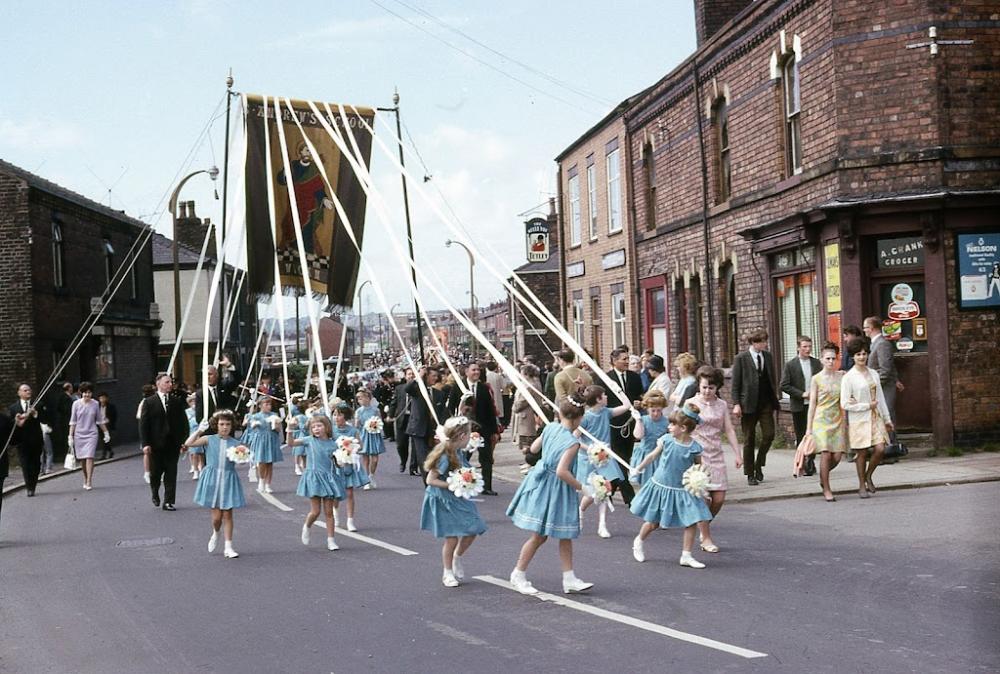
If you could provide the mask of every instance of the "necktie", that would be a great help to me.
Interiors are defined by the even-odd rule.
[[[213,404],[217,404],[216,391],[214,386],[210,386],[209,389],[211,397]]]
[[[764,370],[762,354],[758,353],[756,357],[757,361],[757,368],[759,374],[763,374]]]
[[[22,399],[21,401],[22,405],[22,412],[27,412],[27,403],[26,401]]]
[[[621,388],[622,388],[623,393],[625,390],[625,376],[624,372],[619,372],[618,374]]]
[[[160,392],[160,397],[163,408],[166,413],[167,410],[167,398],[165,394],[161,393]]]

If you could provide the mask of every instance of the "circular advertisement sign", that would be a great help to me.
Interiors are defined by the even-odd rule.
[[[895,303],[905,303],[913,300],[913,291],[910,285],[903,283],[898,283],[892,288],[891,295],[892,301]]]
[[[898,321],[912,320],[920,315],[920,309],[918,303],[914,301],[906,301],[902,302],[894,302],[889,305],[888,310],[888,317],[893,320]]]

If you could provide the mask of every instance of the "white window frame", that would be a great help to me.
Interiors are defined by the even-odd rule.
[[[616,345],[627,343],[626,334],[626,313],[625,292],[611,294],[612,316],[612,331],[613,335],[612,342]]]
[[[578,345],[583,345],[584,333],[584,300],[581,298],[575,298],[573,301],[573,322],[574,338]]]
[[[597,195],[596,164],[591,164],[587,169],[588,196],[589,214],[589,235],[591,241],[598,239],[598,216]]]
[[[609,234],[622,231],[623,227],[621,207],[621,189],[620,178],[619,149],[617,147],[606,155],[607,189],[608,208]]]
[[[582,242],[582,230],[580,204],[579,175],[570,176],[568,185],[569,195],[570,225],[570,246],[579,246]]]
[[[798,55],[793,51],[782,65],[782,105],[785,129],[786,147],[786,165],[790,176],[802,172],[801,119],[801,105],[800,76],[798,64]]]

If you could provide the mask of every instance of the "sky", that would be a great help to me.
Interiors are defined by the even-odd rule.
[[[661,78],[695,50],[693,0],[635,0],[630,3],[509,1],[502,3],[407,0],[337,0],[310,4],[220,0],[47,2],[7,0],[0,4],[0,38],[5,57],[0,104],[0,158],[154,225],[169,236],[166,200],[179,178],[192,170],[223,165],[225,138],[225,79],[231,67],[236,91],[390,108],[393,90],[398,87],[405,139],[419,155],[407,155],[407,168],[443,211],[453,213],[478,244],[495,251],[494,264],[508,270],[525,263],[524,220],[547,212],[547,199],[556,193],[554,157],[625,98]],[[425,201],[410,191],[415,259],[454,305],[468,305],[468,258],[462,249],[443,245],[453,235]],[[413,307],[403,276],[369,204],[364,251],[390,304]],[[371,170],[401,237],[405,232],[399,173],[375,146]],[[197,202],[198,215],[221,221],[221,179],[215,186],[204,174],[186,184],[180,198]],[[476,266],[476,293],[481,306],[505,297],[501,283],[480,264]],[[230,163],[230,211],[234,202],[238,169]],[[376,295],[365,289],[365,311],[380,309]],[[426,307],[441,308],[442,302],[427,292]]]

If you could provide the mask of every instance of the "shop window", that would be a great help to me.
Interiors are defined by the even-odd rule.
[[[818,323],[819,318],[818,295],[816,289],[816,273],[808,271],[775,277],[775,302],[778,334],[777,345],[779,350],[776,356],[777,362],[783,362],[795,356],[799,335],[813,337],[814,344],[822,342]]]
[[[96,381],[106,381],[115,379],[115,369],[113,343],[113,338],[109,335],[102,335],[97,337],[97,345],[95,356],[95,365],[94,369]]]
[[[624,292],[619,292],[611,295],[612,311],[612,327],[613,335],[612,340],[615,346],[624,344],[628,341],[626,338],[626,317],[625,296]]]
[[[580,244],[582,239],[581,222],[579,181],[579,176],[574,174],[569,178],[570,234],[571,245],[575,246]]]
[[[722,355],[722,367],[731,367],[735,358],[739,351],[739,339],[736,294],[735,272],[733,266],[729,263],[720,275],[723,280],[724,311],[725,323],[725,334],[724,351]]]

